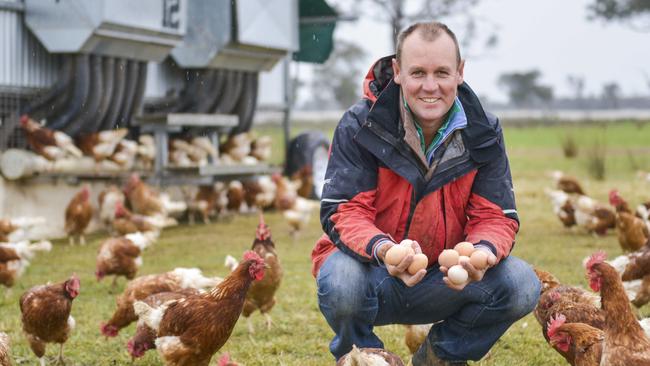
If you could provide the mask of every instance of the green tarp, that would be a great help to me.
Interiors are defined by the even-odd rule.
[[[300,49],[293,54],[293,60],[297,61],[315,63],[324,63],[329,56],[333,48],[333,34],[336,24],[338,13],[323,0],[299,0],[299,43]]]

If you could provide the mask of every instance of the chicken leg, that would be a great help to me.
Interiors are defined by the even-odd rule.
[[[270,330],[272,326],[272,320],[270,314],[266,313],[264,313],[264,315],[266,319],[267,330]]]
[[[65,362],[63,356],[63,349],[64,343],[61,343],[60,346],[59,354],[57,360],[57,364],[64,365],[65,365]]]

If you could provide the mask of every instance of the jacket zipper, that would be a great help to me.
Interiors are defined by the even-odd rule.
[[[409,209],[409,213],[407,219],[405,231],[404,238],[408,238],[408,236],[410,229],[411,222],[415,209],[417,205],[417,201],[415,193],[415,189],[412,190],[410,205]]]

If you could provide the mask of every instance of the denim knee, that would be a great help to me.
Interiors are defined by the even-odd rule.
[[[541,285],[531,266],[523,260],[511,256],[506,259],[507,265],[504,272],[501,287],[502,293],[507,302],[508,313],[515,319],[522,318],[533,310],[537,304],[540,293]]]
[[[323,311],[328,313],[328,317],[332,317],[337,318],[353,316],[363,310],[365,302],[368,298],[369,281],[368,266],[341,252],[335,252],[325,262],[321,268],[317,277],[318,295],[319,305]]]

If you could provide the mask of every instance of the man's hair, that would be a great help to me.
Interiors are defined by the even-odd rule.
[[[422,38],[427,41],[432,41],[438,38],[443,32],[450,36],[454,43],[456,49],[457,63],[460,64],[461,60],[459,45],[455,34],[445,24],[438,22],[419,22],[411,25],[407,28],[400,32],[397,38],[396,51],[396,61],[401,64],[401,56],[404,40],[410,35],[417,31]]]

